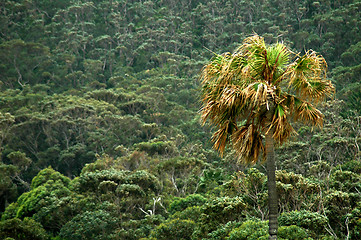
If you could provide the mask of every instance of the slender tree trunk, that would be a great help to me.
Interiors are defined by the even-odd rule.
[[[273,132],[274,131],[270,131],[266,134],[265,138],[267,162],[267,176],[268,180],[267,184],[268,188],[268,196],[269,218],[269,240],[277,240],[278,222],[278,199],[276,186],[275,169],[275,161],[274,144],[272,136]]]

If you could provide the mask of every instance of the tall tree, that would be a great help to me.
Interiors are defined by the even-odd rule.
[[[325,78],[327,66],[325,59],[312,50],[307,51],[304,55],[292,52],[289,48],[282,43],[277,43],[270,45],[266,44],[263,38],[258,35],[254,35],[245,39],[241,45],[232,53],[216,54],[212,61],[204,67],[201,77],[203,90],[202,95],[203,106],[201,110],[203,123],[209,120],[216,130],[213,135],[212,140],[216,149],[223,153],[227,143],[230,142],[242,161],[246,163],[255,163],[261,159],[261,154],[267,161],[269,224],[269,239],[277,239],[278,219],[278,202],[275,177],[275,161],[274,146],[281,144],[296,132],[291,125],[292,120],[305,122],[317,126],[322,126],[323,120],[323,114],[314,107],[319,101],[334,93],[334,88],[331,82]]]

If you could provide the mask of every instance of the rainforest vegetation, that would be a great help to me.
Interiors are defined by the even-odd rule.
[[[361,7],[361,0],[306,0],[302,1],[278,0],[180,0],[88,0],[2,0],[0,7],[0,239],[66,240],[95,239],[164,240],[211,239],[215,240],[268,239],[268,217],[267,164],[261,161],[256,164],[243,164],[234,148],[226,148],[222,155],[213,149],[212,134],[216,128],[201,122],[201,69],[219,54],[234,51],[247,38],[256,33],[263,37],[267,44],[282,43],[297,56],[301,56],[311,49],[324,57],[328,65],[327,78],[335,87],[335,94],[317,105],[324,119],[322,128],[296,123],[292,125],[296,133],[284,143],[275,147],[276,172],[275,177],[278,196],[278,239],[361,239]]]

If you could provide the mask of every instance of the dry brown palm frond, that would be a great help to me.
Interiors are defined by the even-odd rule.
[[[227,65],[228,65],[230,54],[226,53],[222,55],[216,55],[210,63],[205,66],[202,70],[201,76],[202,84],[212,83],[215,84],[225,84],[221,82],[224,80],[222,76],[224,75],[224,70]]]
[[[297,121],[299,119],[306,123],[311,123],[312,125],[322,127],[323,123],[323,116],[321,112],[317,109],[310,103],[305,101],[301,101],[301,103],[296,106],[294,114]]]
[[[256,93],[254,96],[253,102],[258,102],[262,104],[266,102],[267,101],[268,91],[268,85],[262,83],[259,83],[257,86],[257,88],[255,84],[254,87],[256,87]]]
[[[237,116],[238,118],[239,112],[243,109],[241,109],[238,104],[229,106],[221,103],[220,101],[211,101],[206,103],[201,110],[202,114],[201,116],[202,124],[206,124],[205,123],[207,119],[214,125],[219,129],[219,128],[223,128],[230,122],[236,122]]]
[[[260,48],[264,49],[265,47],[265,43],[263,38],[258,35],[255,34],[243,40],[242,44],[236,49],[233,55],[237,55],[248,56],[253,53],[252,49],[256,48]]]
[[[256,163],[263,152],[264,155],[264,146],[262,140],[263,139],[257,128],[251,124],[247,125],[241,127],[233,133],[232,137],[231,137],[233,145],[241,160],[247,163]]]
[[[232,133],[236,128],[236,127],[235,123],[230,121],[225,121],[222,126],[219,126],[218,130],[213,134],[212,139],[211,139],[214,144],[213,147],[220,152],[221,156],[222,156],[224,151],[227,144],[228,136],[232,135]]]
[[[256,83],[249,84],[247,88],[246,88],[242,91],[244,98],[246,98],[251,105],[254,106],[259,107],[265,104],[267,104],[268,95],[269,91],[269,87],[267,84],[260,82],[254,82]]]
[[[308,123],[317,126],[322,127],[323,120],[323,116],[321,112],[314,107],[314,105],[302,99],[291,94],[285,94],[282,96],[282,100],[281,104],[283,107],[288,109],[288,113],[287,116],[291,117],[292,115],[295,121],[301,120],[306,123]]]
[[[278,145],[281,145],[291,137],[291,136],[296,135],[297,135],[297,133],[289,122],[286,117],[281,117],[283,118],[276,118],[272,124],[274,128],[274,131],[273,138]]]
[[[289,115],[292,115],[296,106],[300,106],[299,105],[301,102],[301,100],[294,95],[284,92],[282,92],[279,97],[277,103],[277,104],[281,104],[287,111],[288,116]]]
[[[213,122],[213,119],[216,118],[219,112],[219,103],[216,103],[218,102],[211,100],[213,101],[208,101],[202,108],[202,109],[200,110],[202,114],[201,116],[203,126],[208,118],[209,119]]]
[[[271,127],[269,127],[273,129],[273,139],[280,145],[282,145],[284,141],[288,140],[291,136],[297,134],[293,127],[291,125],[288,119],[289,114],[288,111],[287,106],[282,104],[279,104],[275,106],[275,113],[272,120]]]
[[[244,97],[241,87],[232,84],[225,87],[223,90],[221,98],[221,104],[224,104],[230,107],[231,106],[237,105],[241,107],[243,105]]]
[[[213,135],[211,140],[214,144],[214,149],[218,150],[222,156],[227,142],[228,132],[229,131],[225,128],[219,128]]]

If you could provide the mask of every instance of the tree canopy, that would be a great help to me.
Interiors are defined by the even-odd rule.
[[[202,90],[200,78],[203,66],[213,60],[231,64],[227,76],[231,76],[235,64],[246,63],[222,52],[231,52],[256,32],[262,37],[267,50],[281,50],[282,60],[276,55],[267,56],[277,67],[266,70],[271,82],[261,81],[257,71],[267,73],[261,65],[243,72],[256,79],[247,96],[261,101],[259,105],[248,104],[237,110],[244,115],[250,107],[267,108],[265,93],[277,85],[276,117],[271,125],[276,127],[295,120],[310,120],[318,124],[320,115],[311,99],[322,100],[319,92],[331,93],[330,82],[335,86],[336,93],[333,98],[316,106],[323,116],[323,129],[297,123],[278,130],[275,138],[280,145],[275,150],[277,158],[275,178],[279,199],[279,239],[360,239],[360,147],[361,142],[360,95],[360,14],[361,2],[357,0],[337,1],[201,0],[184,1],[164,0],[131,1],[77,0],[50,1],[44,0],[5,0],[0,3],[0,236],[10,239],[69,239],[71,235],[78,239],[167,239],[170,231],[180,239],[217,239],[268,238],[266,228],[269,211],[265,167],[261,161],[252,166],[239,164],[233,149],[225,147],[221,157],[214,151],[209,140],[215,128],[201,124]],[[320,67],[328,66],[327,80],[305,83],[296,70],[306,67],[310,59],[318,59]],[[248,120],[255,119],[260,131],[268,129],[261,116],[252,113],[242,122],[237,122],[238,137]],[[228,103],[245,89],[229,88]],[[253,51],[252,59],[262,56],[262,52]],[[320,77],[325,78],[325,72],[313,69]],[[237,78],[224,78],[234,86]],[[244,49],[237,49],[234,56],[243,54]],[[257,159],[249,151],[250,163]],[[225,105],[216,111],[230,111]],[[225,140],[219,135],[215,139],[220,143]],[[286,78],[293,79],[291,85],[285,83]],[[282,44],[290,50],[282,52]],[[224,125],[223,119],[214,119]]]

